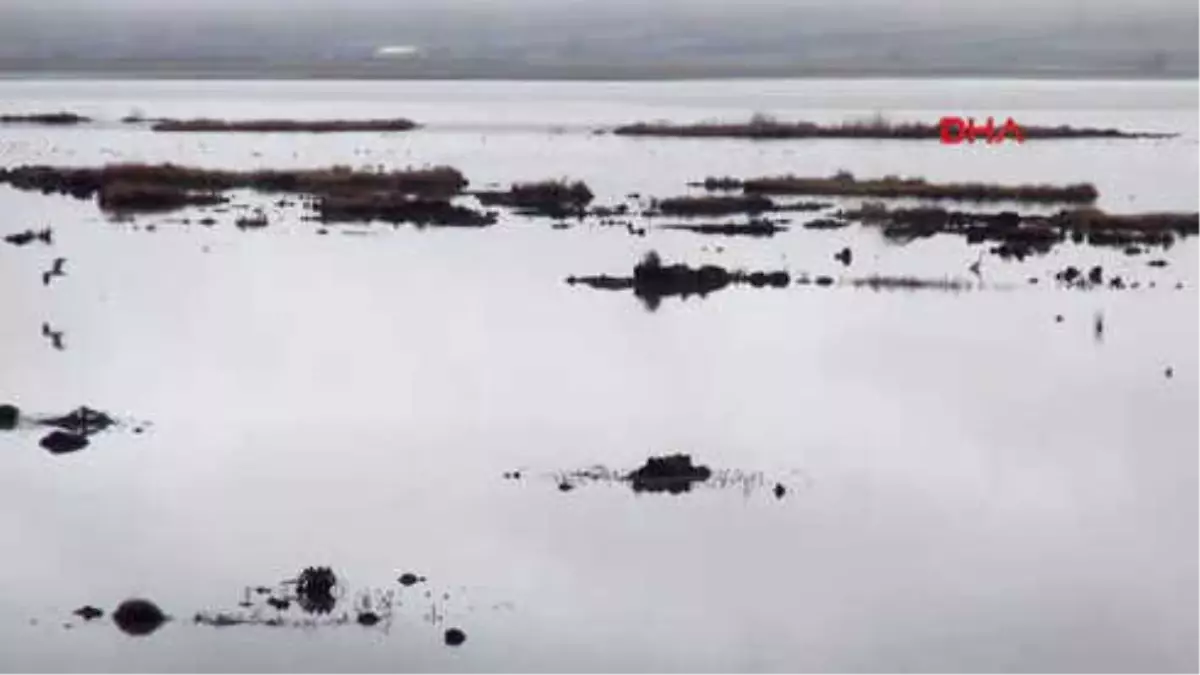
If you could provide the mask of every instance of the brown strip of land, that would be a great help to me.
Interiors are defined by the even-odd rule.
[[[156,120],[150,128],[157,132],[238,132],[261,133],[291,132],[312,133],[361,132],[388,132],[407,131],[418,127],[417,123],[407,119],[349,120],[245,120],[235,121],[212,119],[172,120],[168,119]]]
[[[831,177],[808,177],[788,176],[753,178],[744,180],[726,177],[708,177],[702,185],[709,190],[740,190],[748,195],[806,195],[897,198],[951,199],[969,201],[1015,201],[1038,202],[1089,203],[1097,200],[1098,192],[1092,184],[1050,185],[1005,185],[974,183],[930,183],[920,178],[903,178],[890,176],[879,179],[858,179],[848,172],[841,172]]]
[[[0,124],[23,124],[53,126],[67,126],[81,124],[92,121],[90,118],[69,112],[59,112],[57,113],[14,114],[0,115]]]
[[[613,128],[614,135],[689,138],[727,138],[773,140],[826,138],[841,139],[870,139],[935,140],[940,138],[941,132],[939,125],[923,123],[852,122],[830,125],[823,125],[811,122],[785,122],[770,120],[754,120],[746,123],[698,123],[694,124],[638,123]],[[1179,134],[1123,131],[1117,129],[1079,128],[1063,125],[1054,127],[1042,126],[1021,126],[1025,139],[1120,138],[1170,138]],[[1003,123],[997,121],[995,127],[998,133]]]

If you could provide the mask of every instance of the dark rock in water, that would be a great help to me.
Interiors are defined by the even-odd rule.
[[[1063,315],[1059,314],[1058,313],[1055,317],[1055,322],[1057,323],[1061,323],[1065,320],[1064,319]]]
[[[424,580],[424,578],[412,573],[406,572],[399,577],[399,582],[402,586],[409,587],[414,585]]]
[[[358,613],[356,620],[359,625],[369,627],[378,624],[381,619],[379,615],[371,611],[364,611]]]
[[[1094,317],[1094,322],[1093,326],[1094,330],[1094,336],[1097,341],[1102,341],[1105,328],[1104,322],[1104,318],[1102,313],[1097,312]]]
[[[826,287],[832,286],[834,282],[833,278],[829,276],[819,276],[815,278],[814,283],[819,286]]]
[[[45,449],[54,454],[65,454],[75,452],[88,446],[89,442],[85,436],[75,434],[56,430],[44,437],[39,444]]]
[[[1056,274],[1055,278],[1060,281],[1069,284],[1073,283],[1083,276],[1079,269],[1073,266],[1069,266]]]
[[[256,594],[261,595],[268,595],[272,593],[272,589],[264,586],[258,586],[253,589]]]
[[[1036,277],[1029,277],[1027,282],[1031,285],[1035,285],[1039,283],[1039,279]]]
[[[86,605],[74,611],[73,614],[87,621],[91,621],[102,617],[104,613],[103,611],[95,607],[88,605]]]
[[[1140,247],[1131,245],[1126,247],[1123,251],[1125,255],[1130,256],[1134,256],[1142,254],[1145,251]]]
[[[127,634],[135,636],[146,636],[158,630],[167,619],[159,607],[150,601],[142,599],[132,599],[121,603],[112,616],[113,620],[121,630]]]
[[[0,430],[6,431],[14,429],[16,427],[20,417],[19,407],[9,404],[0,405]]]
[[[450,628],[445,631],[444,636],[445,644],[449,646],[458,646],[463,644],[466,640],[466,634],[461,630],[457,628]]]
[[[690,491],[693,484],[707,481],[712,475],[711,469],[704,466],[693,466],[690,455],[677,454],[661,457],[653,457],[647,460],[646,464],[626,476],[635,492],[668,492],[672,494],[678,494]]]
[[[1147,265],[1151,267],[1162,268],[1168,266],[1168,261],[1164,259],[1156,259],[1148,262]]]
[[[1114,276],[1109,283],[1110,288],[1117,290],[1123,290],[1126,286],[1124,280],[1119,276]]]
[[[1088,276],[1088,279],[1091,284],[1099,285],[1103,283],[1103,271],[1101,266],[1097,265],[1090,269]]]
[[[303,610],[309,613],[324,614],[331,612],[336,605],[337,600],[333,593],[337,585],[337,578],[330,567],[308,567],[300,573],[296,580],[296,600]]]
[[[852,261],[852,252],[849,247],[845,247],[839,252],[835,254],[834,259],[840,262],[845,266],[849,266]]]
[[[558,489],[562,492],[568,492],[574,489],[576,487],[568,481],[564,480],[559,482]]]
[[[520,480],[522,477],[522,471],[512,471],[510,472],[504,472],[503,477],[507,480]]]
[[[1183,282],[1177,282],[1174,288],[1177,290],[1181,290],[1185,287],[1184,286]]]
[[[45,418],[38,420],[39,424],[56,428],[73,433],[85,436],[89,436],[107,429],[116,423],[114,419],[106,413],[83,406],[68,414],[58,417]]]
[[[776,483],[773,489],[774,496],[778,499],[782,499],[786,494],[786,488],[780,483]]]
[[[1174,374],[1174,371],[1172,367],[1167,367],[1164,371],[1164,376],[1168,379],[1172,378]]]
[[[267,604],[271,607],[279,611],[284,611],[290,608],[291,601],[289,599],[272,597],[266,600]]]

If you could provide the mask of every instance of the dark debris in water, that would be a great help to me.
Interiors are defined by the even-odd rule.
[[[635,266],[631,277],[596,276],[568,277],[567,283],[573,285],[583,285],[602,290],[633,290],[635,295],[652,311],[658,308],[663,298],[677,296],[685,299],[693,294],[702,297],[733,284],[743,284],[758,288],[770,286],[776,288],[785,287],[790,284],[790,276],[786,271],[758,272],[731,271],[720,266],[706,265],[696,268],[681,264],[664,264],[656,252],[651,251]]]
[[[40,446],[53,454],[69,454],[86,448],[89,444],[89,439],[85,436],[73,433],[56,430],[43,437],[39,442]]]
[[[691,455],[677,453],[650,458],[641,466],[632,470],[615,469],[599,465],[583,469],[560,471],[549,474],[560,492],[570,492],[589,484],[607,483],[626,486],[636,493],[662,493],[679,495],[690,492],[697,487],[716,489],[739,489],[748,496],[756,491],[768,490],[780,500],[790,489],[781,481],[770,480],[761,472],[750,472],[734,469],[714,470],[707,466],[694,464]]]
[[[4,236],[4,241],[15,246],[21,247],[36,241],[49,245],[53,245],[53,231],[49,228],[38,231],[29,230]]]
[[[97,619],[102,618],[104,614],[103,610],[90,605],[86,605],[74,611],[73,614],[87,621],[91,621]]]
[[[667,492],[671,494],[680,494],[691,490],[693,483],[703,483],[712,477],[712,471],[706,466],[692,464],[692,458],[684,453],[665,456],[649,458],[645,464],[626,476],[635,492]]]
[[[114,612],[112,617],[117,626],[125,633],[134,636],[148,636],[157,630],[167,621],[167,617],[155,603],[144,599],[132,599],[121,603]]]
[[[330,567],[308,567],[302,571],[295,581],[295,598],[300,607],[309,613],[318,614],[329,614],[338,603],[334,593],[338,583],[337,577]]]

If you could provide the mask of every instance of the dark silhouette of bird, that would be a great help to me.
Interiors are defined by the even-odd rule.
[[[67,259],[59,257],[54,260],[50,270],[43,272],[42,279],[44,285],[48,286],[51,280],[56,277],[65,276],[64,266]]]
[[[969,271],[977,277],[981,277],[981,265],[983,258],[983,254],[981,251],[978,255],[977,260],[968,267]]]
[[[43,321],[42,328],[42,335],[49,339],[53,348],[59,351],[66,350],[63,341],[63,331],[54,331],[49,324]]]
[[[833,257],[845,266],[849,266],[852,261],[852,252],[849,247],[845,247]]]

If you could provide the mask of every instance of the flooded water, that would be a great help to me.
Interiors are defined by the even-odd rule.
[[[583,671],[1195,671],[1197,667],[1197,244],[1190,238],[1169,249],[1163,269],[1117,251],[1068,244],[1021,264],[984,256],[982,278],[1009,290],[889,293],[844,287],[732,288],[648,310],[632,295],[566,285],[571,274],[625,274],[651,248],[673,261],[824,274],[963,276],[982,250],[950,236],[894,246],[860,225],[837,231],[794,229],[764,240],[581,225],[566,229],[512,214],[485,230],[329,225],[329,234],[265,197],[239,193],[236,203],[263,204],[273,222],[265,230],[239,231],[234,210],[201,227],[201,209],[113,223],[92,202],[0,188],[1,234],[53,226],[54,245],[0,246],[0,398],[29,416],[98,407],[121,422],[76,453],[50,454],[33,428],[0,433],[0,670]],[[99,120],[77,128],[0,127],[0,164],[94,165],[132,160],[228,168],[452,164],[476,185],[562,177],[586,180],[602,203],[683,194],[707,175],[914,175],[936,180],[1096,184],[1102,209],[1121,212],[1197,209],[1197,83],[1093,83],[858,80],[658,83],[0,82],[0,113],[69,109]],[[645,120],[744,119],[754,112],[822,121],[874,115],[931,122],[945,114],[1014,117],[1020,122],[1183,132],[1171,140],[1071,140],[969,148],[921,141],[704,141],[596,136],[595,127]],[[344,596],[329,620],[217,627],[192,621],[196,612],[240,612],[245,586],[276,587],[309,566],[331,566]],[[412,117],[428,126],[405,134],[258,135],[158,134],[116,121],[136,111],[151,117],[298,118]],[[634,491],[618,480],[585,481],[563,491],[562,476],[598,465],[618,473],[680,451],[725,477],[679,495]],[[151,598],[173,619],[144,638],[122,633],[107,616],[128,598]],[[1052,275],[1067,264],[1103,267],[1143,286],[1127,291],[1056,289]],[[393,594],[386,620],[372,627],[333,624],[359,593]],[[89,603],[107,614],[87,623],[71,613]],[[855,250],[849,270],[832,258],[845,245]],[[462,629],[465,643],[446,646],[448,628]],[[397,582],[404,571],[428,578],[410,587]],[[66,273],[43,283],[56,256]],[[55,350],[42,325],[62,336]]]

